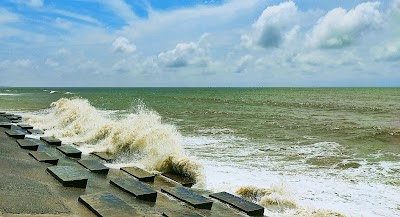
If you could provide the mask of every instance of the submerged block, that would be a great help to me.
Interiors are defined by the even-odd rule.
[[[88,180],[86,171],[70,166],[53,166],[47,168],[47,171],[60,182],[63,186],[67,187],[86,188],[87,182]]]
[[[88,169],[92,172],[103,174],[108,174],[109,170],[110,169],[98,161],[97,160],[93,160],[90,159],[86,160],[81,160],[77,162],[82,165],[84,167]]]
[[[107,192],[102,193],[83,195],[79,197],[78,201],[85,205],[85,206],[95,214],[100,217],[126,217],[139,216],[134,208],[123,201],[119,198]]]
[[[33,126],[32,126],[28,124],[20,124],[16,125],[23,129],[27,129],[25,130],[29,129],[33,129]]]
[[[44,132],[42,130],[38,129],[28,129],[27,132],[31,134],[44,134]]]
[[[67,156],[70,157],[77,158],[81,158],[82,152],[74,147],[72,146],[59,146],[61,147],[57,147],[57,149]]]
[[[195,213],[191,212],[169,211],[164,211],[162,215],[166,217],[203,217],[202,215]]]
[[[46,142],[50,145],[59,146],[61,146],[61,142],[62,144],[61,140],[58,139],[53,137],[40,137],[40,139]]]
[[[263,216],[264,212],[264,207],[261,206],[236,196],[226,192],[221,192],[219,193],[211,194],[210,197],[217,199],[226,203],[242,211],[251,216]]]
[[[166,193],[196,208],[201,209],[208,209],[210,210],[213,204],[211,200],[204,197],[184,187],[180,186],[176,187],[165,187],[161,189],[161,191]]]
[[[37,161],[51,164],[56,165],[57,165],[58,161],[58,158],[52,156],[45,152],[30,152],[29,155],[30,155],[37,160]]]
[[[157,197],[157,192],[152,189],[146,185],[136,180],[129,178],[115,178],[117,179],[110,180],[110,184],[114,185],[115,186],[132,195],[138,199],[142,200],[155,202]]]
[[[25,132],[24,132],[21,130],[6,130],[5,133],[10,137],[18,139],[24,139],[25,137]]]
[[[121,170],[133,176],[139,180],[139,181],[148,182],[154,182],[155,176],[155,174],[152,174],[140,168],[136,167],[122,167]]]
[[[0,125],[0,127],[11,129],[11,128],[13,125],[9,122],[1,122]]]
[[[92,153],[92,154],[107,162],[110,162],[114,160],[113,155],[105,152],[96,152]]]
[[[190,187],[194,185],[195,183],[195,182],[189,179],[178,174],[168,172],[166,173],[162,173],[162,175],[176,182],[177,182],[186,187]]]
[[[23,139],[20,139],[16,141],[21,148],[34,151],[38,151],[37,150],[39,146],[39,144],[33,140],[29,139],[30,140],[26,139],[27,140]]]

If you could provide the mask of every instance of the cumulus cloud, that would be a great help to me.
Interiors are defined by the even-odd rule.
[[[381,4],[378,2],[367,2],[358,5],[353,9],[349,11],[342,8],[336,8],[330,11],[318,21],[318,23],[314,26],[309,34],[308,42],[312,47],[329,48],[339,48],[351,45],[361,36],[367,32],[379,28],[383,21],[383,17],[378,8]]]
[[[191,42],[187,43],[178,43],[174,49],[165,52],[161,52],[158,56],[158,59],[161,64],[167,67],[174,68],[178,68],[182,67],[191,66],[203,67],[207,66],[209,61],[205,51],[202,47],[199,46],[199,43]]]
[[[114,53],[115,52],[126,53],[131,53],[135,51],[136,51],[136,46],[130,42],[127,38],[123,37],[118,37],[112,44]]]
[[[45,64],[51,67],[55,68],[59,66],[59,63],[51,58],[47,58],[45,62]]]
[[[256,45],[266,48],[275,47],[279,47],[283,42],[286,38],[292,36],[298,27],[295,25],[298,14],[298,9],[294,2],[290,1],[281,4],[268,7],[263,11],[261,15],[258,19],[252,26],[254,32],[250,35],[242,35],[242,44],[247,46]]]
[[[236,65],[236,67],[234,71],[232,72],[237,73],[241,73],[245,71],[253,59],[253,56],[251,55],[246,55],[239,59],[239,60]]]

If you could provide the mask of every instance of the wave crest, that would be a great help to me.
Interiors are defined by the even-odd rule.
[[[61,99],[51,104],[51,108],[41,114],[28,115],[25,120],[36,127],[45,129],[47,134],[65,139],[70,142],[78,144],[88,144],[94,147],[94,151],[111,153],[116,154],[123,152],[131,152],[140,153],[142,158],[140,163],[149,169],[164,172],[174,172],[185,176],[195,181],[199,181],[203,173],[203,169],[201,165],[191,158],[185,155],[182,144],[182,137],[175,126],[162,123],[161,116],[157,113],[146,108],[142,105],[137,107],[136,111],[123,118],[112,118],[105,112],[97,109],[91,105],[87,99],[76,98],[72,99],[61,98]]]

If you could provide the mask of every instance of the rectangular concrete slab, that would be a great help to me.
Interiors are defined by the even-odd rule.
[[[113,155],[105,152],[95,152],[91,154],[94,155],[107,162],[110,162],[114,160]]]
[[[25,130],[29,129],[33,129],[33,126],[32,126],[28,124],[20,124],[16,125],[23,129],[27,129]]]
[[[34,151],[38,151],[37,150],[39,146],[39,144],[33,140],[29,139],[20,139],[16,141],[21,148]]]
[[[51,167],[48,167],[47,170],[50,174],[58,180],[63,186],[67,187],[86,188],[87,182],[88,180],[86,171],[70,166],[55,166]]]
[[[26,131],[30,134],[44,134],[44,132],[42,130],[38,129],[29,129]]]
[[[7,128],[7,129],[11,129],[12,125],[13,127],[12,123],[8,122],[1,122],[0,125],[0,127]]]
[[[77,162],[82,165],[84,167],[88,169],[92,172],[93,172],[101,174],[108,174],[109,170],[110,169],[98,161],[96,160],[89,159],[85,160],[81,160]]]
[[[82,152],[74,147],[72,146],[59,146],[61,147],[57,147],[57,149],[67,156],[70,157],[77,158],[81,158]]]
[[[186,187],[190,187],[194,185],[195,184],[194,181],[191,180],[187,178],[174,173],[166,172],[168,173],[162,173],[162,175],[176,182],[177,182]]]
[[[18,115],[11,115],[9,116],[5,116],[10,120],[20,120],[22,117]]]
[[[186,188],[181,186],[176,186],[178,187],[164,187],[160,190],[166,193],[196,208],[201,209],[208,209],[210,210],[213,204],[211,200],[204,197]]]
[[[93,194],[83,195],[79,197],[78,201],[85,205],[85,206],[95,214],[100,217],[128,217],[139,216],[134,208],[129,205],[117,197],[112,194],[108,193],[99,193]]]
[[[163,216],[168,217],[204,217],[201,215],[196,213],[190,212],[187,211],[187,212],[170,211],[165,211],[164,213],[163,211]]]
[[[10,137],[17,139],[24,139],[25,137],[25,132],[24,132],[21,130],[6,130],[5,133]]]
[[[61,140],[58,139],[53,137],[40,137],[40,139],[46,142],[50,145],[59,146],[61,146],[61,142],[62,144]]]
[[[132,166],[133,167],[122,167],[121,170],[133,176],[139,180],[139,181],[148,182],[154,182],[155,176],[155,174],[152,174],[140,168]]]
[[[132,195],[138,199],[142,200],[155,202],[157,197],[157,192],[152,189],[148,186],[138,181],[131,178],[115,178],[117,179],[110,180],[110,184],[114,185],[115,186]]]
[[[263,216],[264,212],[264,207],[261,206],[236,196],[226,192],[221,192],[219,193],[211,194],[210,197],[217,199],[230,205],[242,211],[251,216]]]
[[[56,165],[57,165],[58,161],[58,158],[52,156],[45,152],[30,152],[29,155],[30,155],[37,160],[37,161],[51,164]]]

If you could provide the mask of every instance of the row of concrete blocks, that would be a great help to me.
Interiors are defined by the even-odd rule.
[[[120,169],[137,179],[123,178],[118,178],[110,180],[110,184],[130,194],[138,199],[148,201],[155,202],[157,197],[157,192],[147,185],[141,182],[154,182],[155,175],[136,167],[124,167]],[[82,203],[98,216],[131,216],[136,212],[135,209],[117,197],[109,193],[99,193],[80,196],[78,200]],[[68,187],[86,188],[88,180],[87,176],[85,175],[86,171],[69,166],[53,166],[47,168],[47,171],[60,182],[63,186]],[[161,192],[165,193],[194,207],[200,209],[212,209],[213,201],[182,186],[177,187],[165,187],[161,188]],[[264,212],[263,207],[226,192],[219,192],[221,193],[210,194],[209,197],[219,200],[232,206],[246,213],[251,216],[262,216]],[[25,135],[22,131],[14,130],[8,130],[5,134],[17,139],[17,143],[23,148],[36,151],[39,145],[35,140],[24,140]],[[95,160],[79,160],[78,163],[93,172],[104,174],[108,174],[109,168]],[[45,152],[29,152],[30,155],[39,161],[57,165],[58,159],[51,156]],[[81,158],[81,152],[72,146],[64,146],[56,148],[67,156],[77,158]],[[190,187],[193,183],[187,183],[175,174],[168,173],[162,175],[175,181],[184,181],[180,184],[186,185]],[[61,141],[51,137],[41,137],[41,139],[50,145],[61,146]],[[110,156],[100,153],[94,153],[103,160],[111,160]],[[174,216],[174,214],[166,212],[163,216]],[[192,216],[200,216],[196,214]]]

